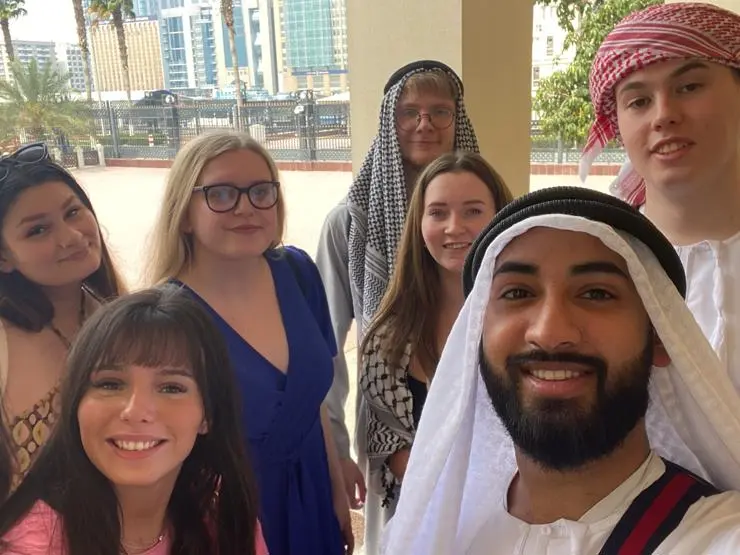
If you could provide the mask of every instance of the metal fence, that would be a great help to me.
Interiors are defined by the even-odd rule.
[[[65,165],[78,165],[79,157],[76,152],[81,147],[84,165],[95,165],[99,162],[97,145],[102,145],[105,158],[144,159],[171,160],[189,140],[206,132],[221,129],[235,129],[238,117],[235,100],[208,100],[168,105],[140,102],[133,105],[125,102],[107,102],[90,107],[91,133],[89,137],[55,137],[50,141],[57,149]],[[241,115],[241,128],[265,146],[277,161],[351,161],[351,127],[349,102],[328,102],[311,98],[304,100],[246,102]],[[568,147],[559,141],[542,137],[533,121],[531,163],[560,164],[578,163],[582,151],[574,145]],[[620,164],[626,159],[622,149],[606,149],[595,162],[600,163]]]
[[[95,130],[94,137],[104,148],[106,158],[172,159],[189,140],[209,131],[235,128],[238,120],[235,101],[223,100],[168,106],[133,106],[123,103],[107,103],[91,110]],[[265,146],[278,161],[351,161],[349,106],[348,102],[320,102],[311,101],[246,102],[241,114],[241,128]]]

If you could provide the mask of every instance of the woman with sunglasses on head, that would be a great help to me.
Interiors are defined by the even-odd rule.
[[[3,401],[2,406],[9,434],[12,470],[9,475],[10,483],[0,483],[2,498],[21,481],[46,440],[59,412],[58,387],[68,349],[85,319],[105,300],[120,295],[122,285],[107,249],[89,198],[75,179],[63,168],[52,161],[44,144],[37,143],[23,147],[13,154],[0,160],[0,389]]]
[[[194,299],[178,287],[167,286],[122,297],[100,309],[85,325],[70,354],[62,392],[60,417],[48,443],[22,484],[0,509],[0,554],[13,555],[267,555],[257,519],[257,497],[238,422],[239,403],[225,345],[210,317]]]
[[[323,404],[333,380],[333,358],[337,353],[324,290],[318,271],[308,255],[299,249],[281,246],[285,220],[285,205],[274,162],[264,148],[244,133],[224,132],[196,137],[178,153],[169,175],[160,216],[155,226],[149,278],[155,283],[169,281],[182,284],[209,311],[226,341],[242,399],[244,428],[256,474],[261,504],[260,519],[271,555],[337,555],[351,552],[353,543],[348,504],[337,455]]]

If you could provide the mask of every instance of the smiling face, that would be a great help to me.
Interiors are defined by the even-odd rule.
[[[719,181],[737,177],[740,140],[740,77],[726,66],[694,60],[673,60],[654,64],[634,73],[619,83],[615,90],[619,131],[625,147],[636,170],[650,186],[674,191],[704,189]]]
[[[644,417],[648,402],[648,383],[652,364],[667,364],[665,354],[655,341],[646,311],[630,277],[624,260],[595,237],[583,233],[536,227],[511,241],[497,258],[481,343],[481,373],[494,407],[518,447],[546,467],[556,469],[574,468],[612,452]]]
[[[225,212],[214,212],[208,205],[203,191],[194,192],[183,225],[183,231],[191,235],[195,249],[195,256],[204,251],[213,256],[232,260],[252,256],[260,256],[277,241],[279,234],[279,206],[281,191],[277,189],[278,200],[270,208],[264,209],[254,207],[247,194],[242,194],[234,208]],[[243,188],[263,183],[275,181],[268,164],[260,154],[246,148],[228,151],[212,159],[203,169],[199,185],[209,187],[224,184]]]
[[[99,228],[93,213],[83,205],[79,198],[66,183],[59,181],[51,181],[24,189],[11,205],[2,222],[2,246],[0,250],[0,271],[8,273],[15,271],[43,287],[57,287],[82,282],[101,266],[102,248]]]
[[[91,375],[90,386],[79,404],[78,415],[82,445],[91,462],[117,487],[174,485],[182,464],[193,448],[198,435],[206,432],[202,399],[190,369],[183,367],[147,367],[135,365],[126,365],[118,368],[100,368]]]
[[[425,247],[440,267],[449,272],[460,274],[467,254],[473,241],[497,213],[493,196],[488,186],[473,173],[464,171],[442,173],[433,178],[429,183],[424,194],[424,207],[421,223],[421,231]]]

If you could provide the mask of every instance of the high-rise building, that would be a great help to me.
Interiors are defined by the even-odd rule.
[[[348,78],[346,6],[345,0],[276,0],[278,4],[280,34],[278,42],[282,57],[281,66],[282,72],[283,90],[314,89],[328,94],[348,90]]]
[[[164,88],[164,79],[159,24],[155,16],[147,16],[125,21],[124,24],[129,61],[129,76],[131,91],[150,91]],[[101,22],[90,29],[90,41],[94,67],[93,76],[99,90],[104,92],[125,91],[123,75],[115,27],[109,22]]]
[[[217,85],[216,35],[212,2],[208,0],[191,0],[187,6],[162,8],[159,14],[161,32],[163,67],[166,88],[174,90],[214,89]],[[162,0],[164,5],[168,0]]]
[[[137,17],[150,16],[154,16],[158,15],[160,4],[159,0],[135,0],[133,5],[134,9],[134,12]]]
[[[334,63],[332,29],[331,0],[283,0],[283,24],[285,31],[285,37],[284,48],[287,67],[294,72],[310,72],[331,67]]]
[[[85,91],[85,79],[82,53],[79,45],[66,43],[58,43],[56,46],[56,55],[60,68],[69,75],[69,82],[70,88],[74,91],[81,92]]]
[[[26,66],[31,60],[35,60],[40,68],[45,67],[47,63],[57,64],[56,47],[55,42],[42,41],[12,40],[14,52],[15,60]],[[10,69],[10,64],[5,47],[0,47],[0,78],[11,80],[12,76]]]

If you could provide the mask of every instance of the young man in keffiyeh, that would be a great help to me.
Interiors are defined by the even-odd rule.
[[[688,284],[687,303],[708,339],[724,363],[734,384],[740,391],[740,295],[735,295],[734,277],[740,274],[740,15],[709,4],[679,3],[656,6],[628,16],[606,37],[595,58],[590,77],[590,89],[596,117],[582,160],[582,179],[593,159],[608,142],[615,139],[623,144],[630,158],[612,187],[612,193],[640,209],[668,237],[677,250],[686,271]]]
[[[383,554],[392,555],[506,555],[517,554],[582,555],[734,555],[740,552],[740,493],[715,490],[740,488],[740,400],[721,364],[684,303],[685,279],[681,263],[670,243],[647,218],[618,199],[588,189],[563,187],[542,190],[519,198],[500,211],[472,247],[463,274],[466,301],[445,346],[416,436],[396,513],[385,538]]]
[[[364,495],[364,481],[361,473],[350,457],[350,440],[345,421],[344,408],[349,392],[349,374],[342,351],[353,320],[357,321],[358,345],[362,338],[362,331],[375,314],[389,281],[406,215],[408,196],[417,176],[425,166],[441,155],[456,150],[478,152],[477,141],[463,101],[463,86],[458,74],[441,62],[425,60],[411,63],[397,70],[386,83],[380,113],[378,132],[345,200],[328,214],[321,233],[316,261],[326,288],[329,306],[340,354],[335,361],[335,379],[327,401],[339,453],[342,458],[350,499],[356,507]],[[358,416],[357,437],[364,437],[364,420]],[[362,446],[358,446],[358,457],[363,458]],[[356,413],[361,415],[358,394]],[[355,495],[356,485],[360,492],[360,500]]]

